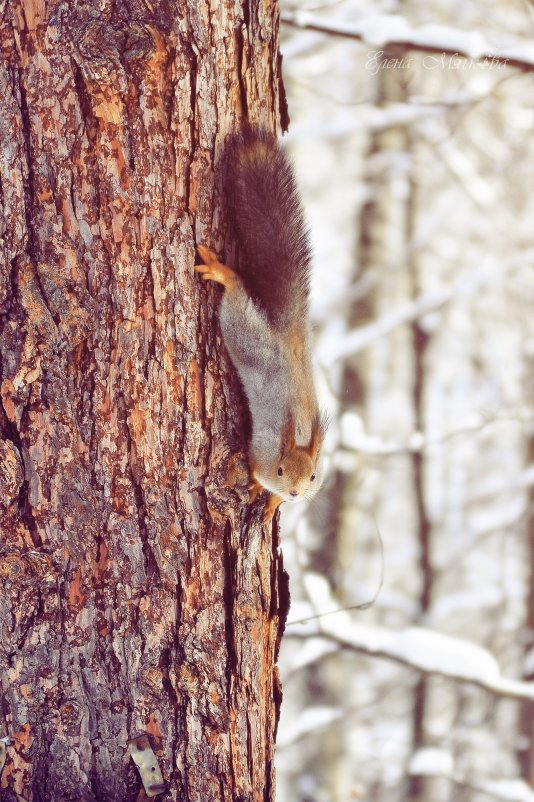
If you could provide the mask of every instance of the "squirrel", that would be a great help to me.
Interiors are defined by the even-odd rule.
[[[220,262],[216,254],[203,244],[196,248],[203,263],[194,267],[205,278],[225,287],[219,310],[220,327],[224,343],[241,380],[251,413],[252,429],[249,446],[250,490],[251,504],[264,489],[270,494],[263,516],[264,523],[270,521],[281,503],[313,498],[322,484],[323,474],[321,453],[327,422],[319,410],[312,374],[309,313],[309,287],[311,256],[308,234],[292,166],[273,135],[264,129],[250,127],[230,138],[221,159],[226,211],[239,254],[239,272]]]

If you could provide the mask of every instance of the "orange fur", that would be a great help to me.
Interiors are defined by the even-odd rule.
[[[201,274],[204,280],[211,280],[224,286],[227,291],[232,289],[240,280],[234,270],[226,265],[222,264],[215,253],[205,246],[199,245],[197,250],[204,263],[200,265],[195,265],[195,271]]]

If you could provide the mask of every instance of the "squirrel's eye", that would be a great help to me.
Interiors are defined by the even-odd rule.
[[[312,481],[314,481],[316,477],[315,478],[315,474],[312,474],[310,478],[310,481],[314,482]]]
[[[283,474],[283,468],[280,466],[278,469],[278,476],[282,476]]]

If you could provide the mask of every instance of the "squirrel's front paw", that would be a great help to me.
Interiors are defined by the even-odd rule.
[[[249,498],[248,503],[250,504],[254,503],[254,502],[263,491],[264,488],[262,486],[254,477],[250,483],[248,488],[249,490]]]
[[[201,274],[204,280],[212,280],[228,288],[237,281],[237,275],[232,269],[220,262],[216,254],[207,247],[200,244],[197,248],[198,253],[205,264],[195,265],[195,271]]]
[[[278,508],[283,501],[281,497],[274,495],[269,495],[269,496],[262,518],[262,523],[267,524],[271,522]]]
[[[284,500],[279,496],[269,493],[267,499],[265,507],[262,516],[262,523],[267,524],[271,522],[278,507]],[[264,492],[265,488],[253,477],[249,485],[249,504],[254,503],[259,496]]]

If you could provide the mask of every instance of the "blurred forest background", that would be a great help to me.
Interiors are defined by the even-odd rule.
[[[328,483],[320,498],[308,508],[283,506],[282,540],[285,563],[291,578],[292,605],[281,655],[284,701],[278,740],[278,799],[302,802],[404,802],[534,802],[534,45],[534,7],[525,0],[430,0],[340,0],[283,0],[282,51],[291,125],[285,141],[295,162],[311,230],[315,256],[313,299],[317,362],[323,400],[333,418],[328,437]],[[313,617],[358,604],[363,608]]]

